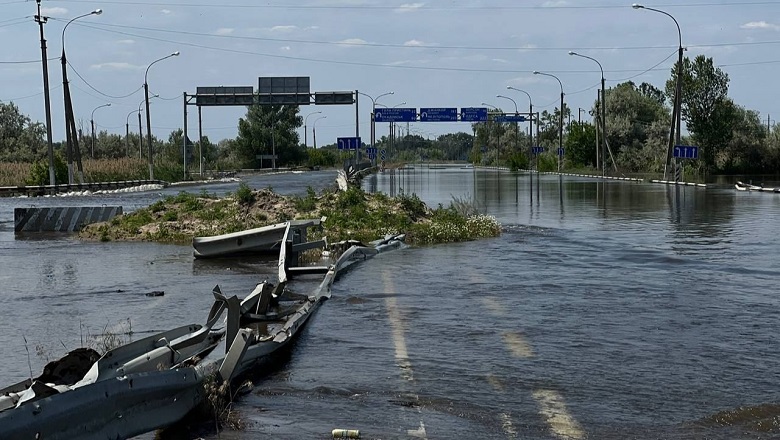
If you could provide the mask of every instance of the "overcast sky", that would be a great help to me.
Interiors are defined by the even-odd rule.
[[[257,86],[259,76],[310,76],[312,91],[360,90],[374,97],[393,90],[377,102],[393,107],[405,101],[408,107],[473,107],[485,102],[514,112],[514,103],[495,96],[503,93],[515,99],[521,111],[528,110],[528,96],[505,88],[513,85],[530,93],[536,110],[551,110],[558,105],[560,89],[554,78],[533,75],[534,69],[556,75],[562,80],[568,104],[577,118],[578,108],[591,108],[601,76],[597,64],[587,59],[567,55],[570,49],[600,60],[609,87],[629,79],[663,88],[676,57],[677,30],[671,18],[653,11],[632,9],[630,2],[607,0],[536,1],[505,0],[432,0],[415,2],[368,0],[280,0],[276,1],[224,0],[129,1],[43,0],[43,14],[51,18],[45,26],[48,48],[54,140],[65,138],[60,59],[62,26],[70,19],[101,7],[103,15],[80,18],[67,28],[66,43],[74,111],[87,127],[93,110],[106,102],[113,105],[94,111],[97,128],[124,135],[127,118],[143,100],[144,71],[151,62],[178,50],[182,54],[157,63],[149,70],[149,89],[161,97],[152,101],[152,132],[164,140],[172,130],[183,127],[182,93],[194,93],[197,86]],[[739,104],[777,120],[780,61],[780,1],[668,0],[644,4],[670,13],[679,21],[687,57],[704,53],[731,76],[729,95]],[[39,32],[34,1],[0,0],[0,101],[12,101],[34,120],[45,121]],[[317,142],[320,146],[355,133],[355,112],[353,106],[304,106],[302,116],[321,111],[308,119],[308,144],[313,145],[311,128],[317,117]],[[247,112],[242,106],[203,109],[204,134],[214,141],[237,136],[237,120]],[[471,131],[467,123],[411,123],[411,131],[430,138],[446,132]],[[360,135],[368,141],[370,100],[361,96]],[[197,109],[190,106],[189,137],[197,138]],[[129,119],[131,132],[138,132],[138,117],[132,113]],[[377,128],[378,136],[387,133],[387,123]]]

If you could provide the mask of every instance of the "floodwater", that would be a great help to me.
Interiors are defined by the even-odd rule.
[[[780,437],[780,302],[777,292],[780,194],[745,193],[726,187],[702,189],[546,175],[533,178],[502,171],[417,166],[394,176],[384,174],[367,178],[363,187],[372,191],[416,193],[430,206],[466,199],[498,219],[505,228],[500,238],[465,243],[408,248],[377,256],[335,283],[332,297],[316,313],[283,364],[259,373],[254,390],[233,407],[246,426],[242,432],[221,432],[219,438],[326,439],[333,428],[358,429],[365,439],[450,438],[525,439],[762,439]],[[1,384],[14,382],[38,373],[45,362],[108,328],[120,334],[131,324],[136,335],[192,322],[204,323],[215,283],[227,294],[246,295],[262,279],[273,276],[272,263],[259,261],[194,262],[189,247],[139,243],[82,243],[69,238],[43,239],[13,237],[13,206],[117,204],[133,210],[179,190],[170,188],[160,192],[54,199],[0,199],[0,322]],[[249,185],[302,194],[307,186],[323,187],[336,176],[331,172],[250,177]],[[236,189],[236,183],[187,189],[222,193]],[[181,438],[217,438],[214,432],[183,433]],[[153,289],[166,291],[162,298],[143,295]]]

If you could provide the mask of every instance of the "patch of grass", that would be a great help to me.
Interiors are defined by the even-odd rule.
[[[316,193],[310,185],[307,189],[307,193],[305,197],[294,196],[293,201],[295,205],[297,211],[301,213],[306,213],[311,212],[315,210],[317,205],[317,197]]]
[[[255,198],[252,190],[245,182],[241,182],[238,188],[235,193],[236,199],[240,204],[244,205],[248,205],[254,202]]]

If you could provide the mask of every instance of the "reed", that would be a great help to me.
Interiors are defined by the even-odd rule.
[[[15,186],[24,185],[27,179],[30,175],[32,164],[28,163],[14,163],[4,162],[0,164],[0,186]]]

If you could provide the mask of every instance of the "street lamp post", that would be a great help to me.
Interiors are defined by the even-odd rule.
[[[362,92],[358,92],[358,94],[363,95],[367,97],[372,100],[371,124],[371,132],[370,137],[371,135],[370,144],[371,148],[374,148],[375,138],[375,118],[374,118],[377,102],[381,97],[389,95],[394,95],[394,91],[390,91],[379,95],[375,98],[367,94]]]
[[[107,103],[99,106],[94,109],[93,109],[90,122],[91,124],[92,139],[91,146],[91,158],[94,159],[95,157],[94,153],[95,143],[96,136],[95,133],[94,114],[97,109],[111,106],[111,103]]]
[[[562,139],[563,135],[564,115],[564,91],[562,83],[560,79],[555,75],[538,71],[532,72],[536,75],[540,75],[552,77],[556,79],[559,83],[561,92],[560,93],[560,118],[559,135],[558,168],[559,173],[561,169],[563,155],[561,154],[563,151]]]
[[[515,109],[515,115],[518,116],[519,112],[516,101],[508,96],[502,95],[498,94],[500,95],[496,95],[497,98],[502,98],[507,99],[513,102]],[[520,151],[519,150],[519,127],[518,129],[519,123],[515,122],[516,135],[515,144],[516,150]]]
[[[308,148],[307,135],[307,123],[308,117],[309,117],[315,114],[320,114],[323,112],[321,111],[316,111],[311,113],[310,113],[305,117],[304,122],[304,144],[306,148]],[[316,149],[316,144],[315,147]]]
[[[498,158],[500,151],[500,130],[498,133],[496,152],[496,161],[498,164]],[[492,109],[497,112],[501,112],[501,110],[497,107],[493,105],[483,102],[480,104],[487,107],[489,107]],[[487,135],[488,139],[488,143],[489,145],[490,137],[490,130],[488,126],[488,133]],[[488,125],[490,121],[490,120],[489,116],[488,119]]]
[[[126,157],[129,157],[129,116],[137,112],[137,110],[132,110],[134,111],[129,112],[126,117],[126,135],[125,139],[126,151]]]
[[[681,33],[681,29],[678,21],[670,14],[661,10],[635,3],[631,6],[635,9],[644,9],[663,14],[671,18],[674,22],[678,31],[678,58],[676,83],[669,142],[664,170],[664,179],[667,180],[667,169],[671,163],[672,159],[672,153],[675,143],[681,144],[681,101],[682,85],[683,65],[683,50]]]
[[[521,92],[527,95],[529,100],[529,127],[530,145],[529,149],[533,147],[533,138],[534,140],[533,133],[533,108],[532,99],[530,95],[527,91],[510,86],[507,86],[507,89],[516,91]],[[529,157],[529,164],[530,162],[530,156]],[[529,154],[533,154],[530,152],[529,150]]]
[[[389,124],[389,145],[391,149],[391,153],[395,151],[394,147],[395,141],[395,123],[391,121]],[[379,103],[376,105],[388,108],[396,108],[403,105],[407,104],[406,100],[400,103],[392,106],[389,106]]]
[[[73,22],[78,19],[92,15],[99,15],[103,12],[100,8],[91,12],[77,16],[69,20],[63,28],[61,35],[62,50],[61,55],[61,65],[63,80],[63,87],[65,111],[66,135],[66,140],[67,148],[66,152],[68,164],[68,183],[73,184],[73,156],[75,151],[80,170],[81,169],[80,152],[78,145],[78,136],[75,127],[75,119],[73,115],[73,111],[67,75],[67,61],[65,49],[65,32],[68,26]],[[83,182],[83,175],[80,177]]]
[[[594,58],[571,51],[570,50],[568,55],[582,57],[594,61],[599,67],[601,71],[601,111],[599,116],[601,129],[601,146],[602,176],[605,176],[608,161],[606,155],[607,151],[606,144],[606,111],[605,88],[605,81],[603,68],[600,62]],[[598,166],[598,150],[597,152],[597,168]]]
[[[316,122],[322,119],[324,119],[328,117],[326,116],[322,116],[317,118],[313,121],[313,144],[314,142],[313,148],[315,149],[317,148],[316,139]]]
[[[48,67],[48,61],[46,41],[44,35],[44,24],[48,22],[48,17],[41,16],[41,0],[37,0],[38,13],[33,19],[39,24],[42,58],[44,97],[46,123],[49,169],[49,182],[53,187],[56,183],[54,164],[52,131],[50,93]]]
[[[149,173],[149,180],[154,180],[153,163],[153,151],[151,131],[151,126],[149,104],[149,98],[148,75],[149,70],[154,64],[158,62],[174,56],[178,56],[181,52],[176,51],[166,56],[158,59],[149,64],[146,69],[144,77],[144,87],[145,99],[146,117],[147,133]]]

